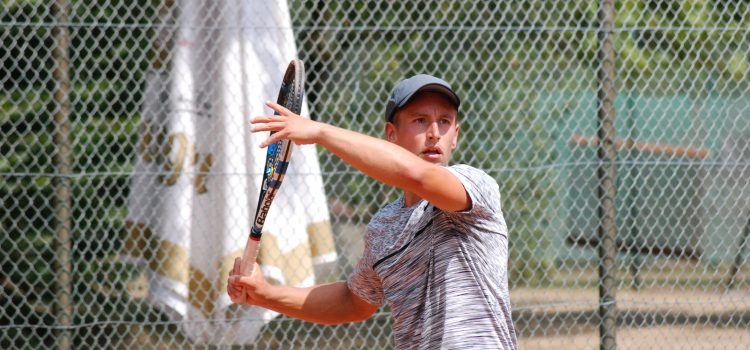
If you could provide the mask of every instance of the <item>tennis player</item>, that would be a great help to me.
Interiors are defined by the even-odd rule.
[[[467,165],[449,165],[450,155],[457,145],[459,133],[458,110],[461,100],[447,82],[429,75],[417,75],[398,82],[389,98],[385,112],[385,140],[303,118],[272,102],[268,106],[282,115],[258,116],[252,120],[252,132],[277,131],[260,145],[263,147],[284,137],[298,144],[319,144],[364,173],[381,182],[401,189],[404,195],[379,210],[368,225],[363,256],[347,280],[303,288],[267,284],[257,265],[252,276],[244,277],[239,274],[239,257],[228,280],[228,294],[235,303],[261,306],[298,319],[325,324],[362,321],[368,318],[383,304],[390,306],[395,344],[398,349],[517,349],[517,340],[512,320],[507,279],[508,233],[502,212],[498,185],[494,179],[482,171]]]

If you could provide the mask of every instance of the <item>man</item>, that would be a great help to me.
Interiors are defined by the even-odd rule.
[[[261,147],[283,138],[302,144],[318,143],[364,173],[383,183],[403,189],[403,196],[379,210],[368,225],[363,256],[348,280],[305,288],[269,285],[256,265],[251,277],[239,276],[239,258],[228,280],[228,294],[235,303],[257,305],[306,321],[328,324],[367,320],[384,302],[390,306],[396,347],[400,349],[468,348],[487,349],[516,349],[516,336],[512,321],[507,280],[508,238],[496,181],[482,171],[466,165],[448,166],[450,156],[457,144],[459,129],[457,117],[460,100],[447,82],[428,75],[418,75],[399,82],[390,96],[386,109],[385,133],[387,141],[303,118],[272,102],[266,104],[282,115],[257,117],[252,120],[252,132],[277,131]]]

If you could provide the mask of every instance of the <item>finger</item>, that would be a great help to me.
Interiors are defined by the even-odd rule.
[[[236,257],[234,260],[234,262],[232,270],[230,274],[231,275],[237,275],[240,273],[241,269],[241,261],[242,261],[241,257]]]
[[[285,116],[294,115],[296,114],[290,111],[290,110],[279,104],[275,102],[271,101],[267,101],[266,104],[267,106],[280,114]]]
[[[251,132],[256,133],[254,132],[273,131],[277,131],[282,129],[286,126],[286,122],[268,122],[266,123],[256,124],[251,127]]]
[[[232,288],[243,289],[247,286],[251,286],[252,284],[252,280],[250,276],[234,275],[235,276],[230,276],[228,279],[228,286],[231,286]]]
[[[243,288],[240,292],[240,299],[241,299],[243,303],[249,303],[249,302],[251,299],[247,291]]]
[[[247,286],[253,286],[253,280],[252,276],[237,276],[236,279],[235,284],[238,288],[243,289]],[[257,264],[253,271],[253,276],[257,270]]]
[[[232,297],[237,298],[241,296],[242,294],[243,289],[239,287],[232,287],[231,290],[231,295]]]
[[[271,135],[265,140],[260,144],[260,148],[263,148],[268,146],[269,145],[279,141],[279,140],[283,139],[285,135],[281,133],[278,132]]]
[[[240,290],[238,288],[234,287],[229,287],[227,290],[229,297],[234,301],[237,299],[240,294]]]
[[[277,115],[263,115],[261,116],[257,116],[253,117],[250,121],[251,124],[256,124],[263,123],[276,122],[285,120],[285,117]]]
[[[238,280],[239,275],[235,275],[228,277],[227,283],[229,284],[227,285],[233,288],[237,288]]]

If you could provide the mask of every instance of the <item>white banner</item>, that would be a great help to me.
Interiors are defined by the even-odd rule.
[[[284,70],[296,53],[286,1],[187,1],[164,3],[160,16],[162,24],[153,45],[152,69],[147,78],[137,159],[131,181],[124,255],[147,266],[149,272],[148,297],[183,325],[184,332],[196,343],[219,344],[242,344],[254,341],[262,326],[275,314],[259,308],[230,306],[225,283],[234,258],[241,255],[256,208],[266,151],[257,147],[266,136],[249,133],[249,117],[272,113],[264,105],[265,100],[275,100]],[[319,166],[314,146],[294,146],[289,170],[266,220],[259,259],[268,278],[285,285],[308,286],[315,282],[315,267],[332,263],[336,256]],[[304,104],[302,115],[309,115]]]

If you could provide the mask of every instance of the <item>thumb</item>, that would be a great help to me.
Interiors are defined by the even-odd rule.
[[[229,277],[229,282],[233,284],[237,284],[250,285],[254,284],[252,282],[253,280],[251,276],[233,275]]]
[[[234,261],[233,267],[231,272],[230,275],[236,275],[240,274],[241,270],[241,264],[242,260],[241,257],[236,257]]]

